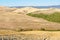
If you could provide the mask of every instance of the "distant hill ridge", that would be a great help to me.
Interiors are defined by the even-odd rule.
[[[60,8],[60,5],[55,5],[51,6],[12,6],[12,8],[18,8],[29,7],[40,8]]]

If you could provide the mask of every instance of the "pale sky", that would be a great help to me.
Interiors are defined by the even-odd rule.
[[[60,5],[60,0],[0,0],[0,6],[45,6],[56,5]]]

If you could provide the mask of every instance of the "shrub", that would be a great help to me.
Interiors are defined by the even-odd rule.
[[[45,31],[45,28],[41,28],[42,31]]]

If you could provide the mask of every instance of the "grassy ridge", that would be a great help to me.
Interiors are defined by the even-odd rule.
[[[52,22],[56,22],[60,23],[60,13],[58,12],[57,12],[50,14],[51,15],[41,13],[39,14],[34,14],[32,13],[26,14],[33,17],[42,18]]]

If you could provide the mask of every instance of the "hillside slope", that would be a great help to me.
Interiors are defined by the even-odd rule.
[[[46,20],[41,18],[35,18],[35,17],[31,17],[31,16],[26,15],[26,13],[23,13],[23,11],[22,12],[18,11],[16,12],[16,10],[19,10],[19,9],[16,8],[14,11],[8,11],[8,12],[7,11],[4,11],[4,9],[3,10],[4,12],[3,12],[2,11],[0,12],[0,29],[10,29],[10,30],[19,30],[20,31],[20,30],[43,30],[44,29],[44,30],[60,30],[60,24],[59,23],[55,23],[55,22],[50,22]],[[30,11],[30,10],[28,10],[28,9],[31,9],[29,8],[27,9],[27,8],[25,9],[25,8],[22,9]],[[32,9],[35,10],[35,8]],[[9,9],[10,10],[10,9]],[[21,9],[20,10],[21,10]],[[40,9],[39,9],[40,10]],[[32,10],[31,11],[32,11]],[[35,12],[35,11],[34,12]]]

